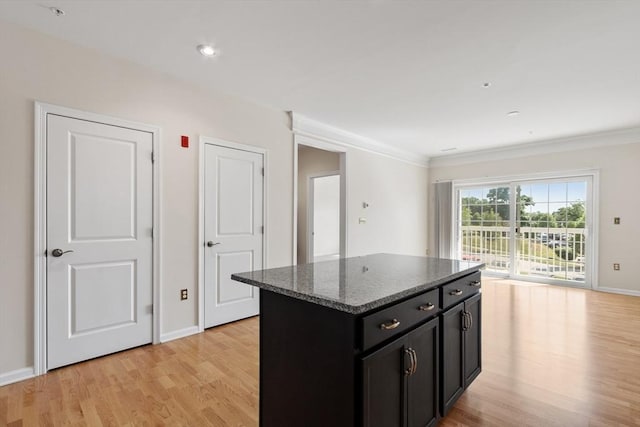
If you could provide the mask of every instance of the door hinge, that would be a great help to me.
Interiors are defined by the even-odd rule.
[[[261,226],[260,229],[261,234],[264,234],[264,226]]]
[[[261,170],[262,177],[263,176],[264,178],[265,171],[263,167]]]
[[[154,230],[155,229],[151,228],[150,233],[152,240],[154,237]]]
[[[155,161],[155,157],[153,152],[151,152],[151,162],[154,163]]]

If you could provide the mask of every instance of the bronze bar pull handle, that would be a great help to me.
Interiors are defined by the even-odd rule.
[[[405,355],[408,355],[410,360],[410,365],[404,372],[406,376],[410,376],[413,372],[413,366],[414,362],[413,360],[412,349],[408,348],[406,349],[405,350]]]
[[[481,285],[481,281],[477,280],[479,281],[474,281],[469,283],[469,286],[478,287],[482,286]]]
[[[418,362],[417,358],[417,354],[415,350],[414,349],[410,349],[411,353],[412,351],[413,359],[413,367],[412,374],[416,374],[415,373],[417,370]]]
[[[425,305],[422,305],[418,307],[419,310],[424,311],[429,311],[434,309],[435,307],[436,306],[432,303],[430,302]]]
[[[399,321],[396,319],[392,319],[391,322],[381,324],[380,327],[383,330],[391,330],[396,328],[400,325],[400,321]]]
[[[459,296],[463,294],[462,290],[458,289],[457,289],[449,292],[450,295],[455,296]]]

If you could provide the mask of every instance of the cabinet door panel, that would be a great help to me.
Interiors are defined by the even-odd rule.
[[[363,426],[368,427],[375,427],[402,426],[406,425],[405,417],[406,413],[406,376],[404,371],[408,366],[405,355],[405,350],[407,341],[407,337],[402,337],[362,359],[363,377]]]
[[[441,346],[442,344],[441,377],[440,387],[441,393],[441,415],[444,416],[464,390],[463,361],[463,342],[462,315],[464,307],[464,303],[460,303],[444,313],[441,318]]]
[[[435,318],[408,334],[409,341],[408,346],[415,351],[417,358],[417,366],[415,372],[408,377],[408,391],[407,395],[408,405],[408,427],[422,427],[435,425],[438,417],[438,381],[439,319]]]
[[[469,313],[471,321],[471,325],[464,335],[464,363],[465,389],[477,376],[481,370],[481,294],[478,294],[465,302],[465,311]]]

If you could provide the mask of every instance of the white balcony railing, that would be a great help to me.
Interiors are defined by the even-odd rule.
[[[505,272],[511,271],[512,253],[515,264],[514,272],[519,275],[534,275],[563,280],[584,281],[586,229],[582,228],[561,228],[521,227],[516,234],[515,247],[511,249],[511,228],[500,226],[461,226],[461,240],[462,258],[472,260],[484,262],[489,270]]]

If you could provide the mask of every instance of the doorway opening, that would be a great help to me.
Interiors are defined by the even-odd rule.
[[[298,143],[296,147],[297,168],[296,235],[296,248],[295,263],[301,264],[341,258],[345,258],[346,246],[346,213],[345,152]]]

